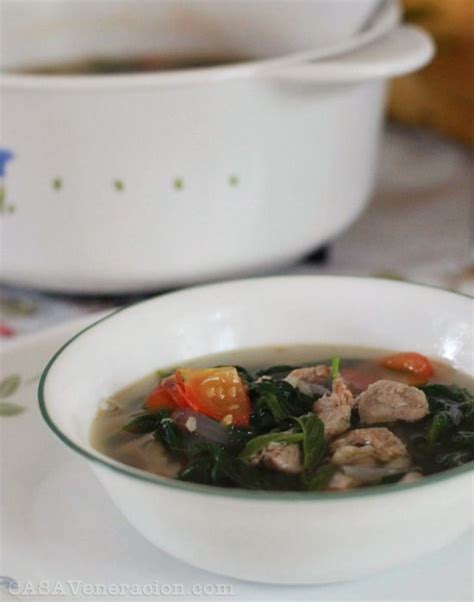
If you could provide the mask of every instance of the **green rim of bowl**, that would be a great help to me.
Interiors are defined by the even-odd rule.
[[[398,487],[394,484],[379,485],[342,492],[263,491],[221,487],[210,485],[203,485],[155,475],[120,463],[97,452],[94,453],[72,441],[58,428],[47,410],[44,390],[48,374],[58,358],[71,344],[88,331],[119,313],[153,301],[160,297],[177,294],[198,288],[203,288],[209,285],[200,285],[168,293],[125,305],[83,329],[66,342],[52,357],[41,374],[38,390],[40,412],[47,425],[62,442],[87,460],[121,474],[149,483],[171,489],[180,490],[188,493],[204,495],[214,495],[227,498],[281,502],[290,501],[308,502],[319,501],[334,502],[365,497],[406,492],[419,488],[438,484],[474,470],[474,461],[423,478],[419,481]],[[361,276],[318,275],[291,275],[228,281],[210,285],[217,286],[236,283],[243,283],[266,279],[273,280],[293,278],[306,279],[325,278],[350,280],[351,279],[383,282],[398,286],[420,287],[445,293],[450,295],[463,297],[473,300],[469,295],[451,291],[439,287],[409,282],[403,282],[380,278],[373,278]]]

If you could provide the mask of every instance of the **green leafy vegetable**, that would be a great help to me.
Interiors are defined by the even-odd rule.
[[[256,372],[256,377],[266,376],[270,376],[276,378],[285,378],[288,374],[290,372],[296,368],[294,366],[286,365],[277,365],[263,369]]]
[[[248,441],[256,436],[256,432],[251,429],[243,428],[232,425],[227,427],[228,439],[227,448],[232,450],[234,453],[238,454],[245,446]]]
[[[452,430],[453,424],[450,414],[444,411],[435,415],[432,421],[431,425],[428,430],[426,439],[430,448],[432,448],[444,435]]]
[[[240,366],[235,366],[236,369],[243,382],[247,385],[248,385],[253,382],[253,378],[251,374],[244,368]]]
[[[175,370],[176,369],[168,369],[160,370],[160,369],[155,371],[155,375],[160,379],[163,379],[174,374]]]
[[[396,474],[386,475],[381,478],[379,482],[379,484],[383,485],[384,484],[390,484],[395,483],[399,481],[403,478],[403,474],[399,473]]]
[[[299,416],[307,412],[311,409],[313,402],[312,398],[304,394],[294,387],[285,381],[263,381],[254,383],[249,388],[249,393],[253,406],[254,410],[251,416],[251,425],[259,432],[266,432],[280,425],[293,416]]]
[[[299,475],[289,474],[277,471],[272,471],[248,465],[247,463],[241,461],[235,464],[236,470],[234,478],[234,483],[240,487],[259,490],[299,490],[303,489],[301,480]]]
[[[249,489],[276,490],[301,489],[301,484],[298,476],[264,470],[250,465],[235,457],[225,448],[218,444],[198,442],[188,450],[190,460],[188,465],[179,473],[178,478],[182,480],[228,487],[236,486]]]
[[[333,380],[337,378],[340,374],[340,358],[336,356],[336,357],[332,358],[331,365],[331,376]]]
[[[306,479],[310,479],[318,467],[325,455],[327,450],[327,446],[324,431],[324,425],[320,419],[313,414],[308,414],[296,419],[301,428],[303,435],[303,450],[304,458],[303,463]]]
[[[143,414],[135,417],[122,428],[126,432],[138,435],[153,433],[154,439],[158,441],[170,452],[178,455],[182,455],[185,449],[185,437],[183,432],[176,423],[170,416],[170,411],[167,409],[163,409],[158,412]]]
[[[266,407],[271,413],[274,419],[278,424],[290,416],[286,401],[282,394],[281,385],[277,385],[276,383],[267,382],[259,383],[259,398],[257,404],[261,407]]]
[[[420,388],[426,393],[432,418],[426,432],[426,445],[420,444],[419,449],[415,449],[416,460],[422,465],[425,473],[433,472],[433,468],[430,464],[452,467],[474,460],[473,432],[474,424],[474,397],[467,389],[454,385],[431,384]]]
[[[330,464],[326,464],[321,466],[313,473],[311,477],[307,478],[306,482],[306,486],[307,490],[312,491],[317,491],[325,489],[329,483],[330,479],[335,473],[337,469],[334,465]]]
[[[454,405],[459,406],[459,404],[466,405],[471,408],[474,403],[474,395],[470,393],[467,389],[454,384],[450,385],[431,384],[420,387],[421,390],[425,392],[429,403],[431,412],[437,412],[448,408]]]
[[[447,468],[452,468],[464,464],[469,461],[473,460],[473,456],[469,452],[457,451],[447,453],[443,454],[439,454],[435,459],[437,463]]]
[[[170,452],[180,456],[185,450],[185,436],[174,420],[167,416],[163,416],[159,423],[159,424],[155,430],[153,435],[156,440],[162,443],[165,448]]]
[[[122,427],[124,431],[135,434],[144,434],[152,432],[158,427],[162,416],[155,414],[144,414],[135,417],[123,427]]]
[[[456,445],[460,445],[467,448],[474,449],[474,432],[468,432],[460,431],[453,437],[453,441]]]
[[[474,429],[474,403],[469,406],[465,410],[464,414],[463,427]]]
[[[179,473],[178,478],[181,480],[190,481],[203,484],[218,484],[220,480],[216,478],[219,465],[225,452],[224,447],[206,442],[198,442],[188,449],[189,464]]]
[[[301,443],[304,439],[304,435],[302,432],[298,433],[278,432],[273,432],[258,436],[248,442],[243,450],[239,455],[240,459],[244,460],[249,458],[262,449],[271,443],[281,443],[285,444],[296,443]]]

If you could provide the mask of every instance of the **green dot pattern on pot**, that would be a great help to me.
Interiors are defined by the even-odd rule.
[[[52,186],[53,190],[58,191],[62,189],[63,187],[63,182],[62,178],[59,177],[55,177],[52,181]]]
[[[183,178],[179,177],[176,177],[173,182],[173,186],[175,190],[182,190],[184,187],[184,182]]]
[[[6,203],[6,191],[4,186],[0,184],[0,214],[12,214],[17,210],[15,205]],[[56,192],[61,191],[64,187],[64,182],[62,177],[56,176],[51,181],[51,188]],[[126,186],[124,180],[120,179],[114,179],[112,182],[112,188],[118,192],[125,192]],[[172,187],[177,191],[182,191],[185,187],[185,182],[183,177],[176,177],[172,182]],[[235,188],[240,185],[240,179],[235,173],[228,176],[227,182],[228,186]]]
[[[14,213],[16,209],[15,205],[11,204],[7,204],[6,199],[6,195],[7,197],[5,186],[2,184],[0,184],[0,215],[3,214],[10,214]]]

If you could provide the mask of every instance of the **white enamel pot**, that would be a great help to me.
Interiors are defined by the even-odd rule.
[[[0,160],[2,277],[9,282],[54,290],[93,293],[139,291],[266,269],[293,261],[338,234],[358,216],[368,201],[374,180],[386,87],[390,78],[419,68],[430,59],[433,49],[430,39],[421,30],[398,25],[397,7],[390,1],[359,34],[345,39],[340,35],[324,45],[309,38],[312,0],[297,3],[307,14],[286,31],[280,18],[261,23],[263,44],[254,39],[258,60],[207,69],[115,76],[35,76],[6,71],[1,75],[2,127]],[[11,64],[28,65],[28,48],[51,61],[65,55],[76,56],[86,51],[71,42],[65,54],[65,42],[54,44],[55,36],[84,24],[76,19],[64,19],[57,27],[36,26],[27,30],[36,42],[6,54]],[[138,40],[102,27],[101,42],[117,52],[128,44],[139,52]],[[238,37],[231,42],[235,54],[246,40]],[[215,51],[222,45],[226,36],[215,36]],[[159,8],[160,2],[141,4]]]
[[[207,570],[238,578],[273,583],[322,583],[354,579],[412,561],[449,543],[473,526],[473,462],[406,485],[391,484],[344,492],[269,492],[219,488],[159,477],[119,463],[95,451],[90,444],[90,427],[100,402],[122,388],[157,369],[180,364],[210,354],[254,347],[308,344],[346,345],[398,350],[413,350],[450,363],[457,369],[473,377],[473,299],[427,287],[391,281],[334,277],[290,277],[247,280],[190,289],[158,297],[118,312],[80,334],[62,348],[49,363],[40,383],[40,406],[46,422],[62,442],[90,464],[108,494],[126,518],[146,539],[175,557]],[[75,491],[57,495],[76,495]],[[360,308],[354,311],[355,300]]]

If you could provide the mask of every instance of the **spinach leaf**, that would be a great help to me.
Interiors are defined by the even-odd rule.
[[[315,491],[322,490],[326,488],[331,478],[337,470],[336,466],[329,464],[324,464],[317,469],[311,476],[306,479],[306,489],[310,491]]]
[[[311,413],[292,420],[300,427],[301,432],[272,432],[261,435],[249,440],[239,457],[242,461],[247,459],[271,443],[280,443],[284,444],[297,443],[302,443],[303,453],[303,482],[307,488],[317,488],[320,482],[322,487],[326,477],[329,479],[332,473],[328,469],[319,473],[318,468],[326,453],[327,446],[324,434],[324,426],[321,420]]]
[[[248,386],[250,384],[254,381],[254,379],[250,373],[244,368],[240,366],[235,366],[236,369],[243,382]]]
[[[452,468],[466,463],[474,459],[474,455],[468,452],[462,451],[455,451],[437,455],[435,459],[436,463],[441,465],[447,468]]]
[[[243,449],[248,441],[256,436],[257,433],[251,429],[239,427],[232,425],[227,428],[228,438],[228,442],[225,446],[232,451],[237,454]]]
[[[459,426],[463,420],[468,420],[470,424],[474,423],[474,397],[467,389],[454,385],[449,385],[432,384],[419,388],[426,393],[429,404],[431,414],[436,414],[440,412],[444,412],[448,413],[453,424]]]
[[[172,418],[170,418],[170,412],[167,408],[158,412],[143,414],[135,417],[126,425],[123,428],[126,432],[139,435],[153,432],[153,437],[162,444],[171,453],[178,455],[182,455],[185,449],[185,436],[183,432]]]
[[[446,468],[457,466],[474,459],[474,397],[467,389],[454,385],[431,384],[420,388],[427,396],[432,418],[426,432],[425,458],[421,453],[417,459],[421,464],[428,463],[429,472],[437,471],[436,466],[442,466]],[[429,467],[429,462],[433,462],[433,468]],[[419,451],[424,452],[422,443]]]
[[[162,444],[171,453],[180,456],[185,452],[186,445],[185,444],[185,435],[173,419],[168,416],[164,416],[155,430],[153,434],[153,437]],[[189,437],[193,437],[193,435],[189,435]]]
[[[254,409],[250,419],[251,426],[255,428],[258,432],[265,432],[280,425],[286,420],[294,416],[299,416],[306,413],[311,409],[313,401],[312,398],[304,394],[286,381],[261,381],[263,382],[253,383],[249,388],[249,393]]]
[[[234,481],[237,486],[248,489],[263,490],[302,490],[302,483],[299,475],[283,473],[284,472],[267,470],[249,465],[245,462],[241,461],[235,464],[236,469]]]
[[[268,368],[257,371],[256,374],[257,377],[265,376],[269,376],[277,378],[285,378],[291,370],[297,369],[293,366],[289,365],[276,365]]]
[[[189,462],[187,466],[181,470],[177,477],[181,480],[190,481],[202,484],[213,484],[213,478],[216,472],[215,468],[223,451],[222,446],[210,443],[202,442],[197,442],[188,449]]]
[[[431,384],[419,387],[426,395],[430,404],[430,409],[435,411],[442,408],[445,404],[456,403],[463,403],[467,402],[474,403],[474,395],[470,393],[467,389],[454,384],[450,385],[435,384]]]
[[[446,434],[452,431],[453,426],[453,422],[450,413],[446,411],[443,411],[435,415],[427,432],[426,441],[427,439],[428,447],[432,449],[434,445],[440,441]]]
[[[457,447],[460,447],[474,451],[474,432],[459,431],[453,438],[453,441]]]
[[[285,444],[302,442],[304,439],[304,433],[272,432],[255,437],[249,441],[239,456],[240,459],[244,460],[249,458],[262,449],[271,443],[281,443]]]
[[[463,427],[468,428],[474,429],[474,403],[465,409],[463,424]]]
[[[158,427],[161,420],[161,414],[143,414],[135,417],[124,426],[122,428],[124,431],[135,434],[144,434],[152,432]]]
[[[327,444],[324,429],[324,424],[318,417],[311,413],[294,419],[301,429],[303,436],[303,471],[302,480],[308,490],[315,490],[323,488],[333,474],[329,468],[322,470],[320,465],[326,454],[327,450]]]
[[[379,482],[380,485],[397,483],[398,482],[402,479],[404,475],[399,473],[396,474],[386,475],[381,478]]]
[[[227,487],[239,487],[248,489],[271,490],[288,490],[301,489],[301,483],[297,475],[292,475],[266,470],[252,466],[233,456],[229,451],[219,444],[206,443],[198,442],[189,449],[189,465],[179,473],[178,478],[182,480],[191,481],[203,484],[209,484]]]
[[[466,389],[453,384],[449,386],[445,385],[433,384],[419,388],[424,391],[427,397],[430,408],[430,412],[433,418],[427,434],[427,438],[428,442],[431,446],[452,435],[460,427],[464,430],[474,429],[474,396]]]
[[[258,390],[258,397],[256,405],[257,409],[264,407],[268,409],[277,423],[281,422],[290,416],[287,404],[287,397],[281,385],[273,382],[262,382],[255,386],[254,390]]]
[[[160,370],[162,369],[155,370],[155,374],[159,379],[163,379],[172,375],[175,373],[175,368],[171,368],[173,369],[168,369]]]
[[[304,455],[303,466],[306,479],[312,478],[312,475],[316,470],[324,457],[326,453],[327,447],[324,431],[324,425],[322,421],[311,413],[296,419],[302,431],[303,437],[303,451]]]

